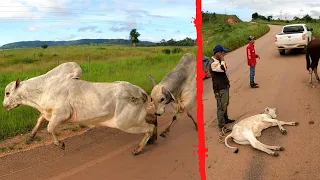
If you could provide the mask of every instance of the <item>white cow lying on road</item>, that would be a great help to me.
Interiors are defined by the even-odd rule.
[[[296,122],[287,122],[281,121],[274,119],[277,117],[276,112],[276,108],[271,108],[267,107],[262,114],[255,115],[242,120],[233,126],[232,131],[225,139],[225,144],[227,147],[235,149],[234,153],[238,153],[238,148],[229,146],[227,143],[228,138],[232,138],[234,142],[244,145],[251,144],[252,147],[267,153],[273,156],[278,156],[279,154],[271,150],[279,150],[283,152],[284,148],[279,146],[272,146],[266,145],[258,141],[256,138],[257,137],[261,136],[261,131],[270,127],[274,126],[278,126],[282,134],[286,135],[287,131],[281,125],[289,125],[296,126],[300,123]]]
[[[145,135],[138,148],[133,151],[133,155],[139,154],[142,150],[152,135],[156,135],[156,122],[152,123],[147,123],[151,119],[155,118],[153,115],[147,116],[147,108],[148,98],[147,94],[142,88],[127,82],[120,81],[107,83],[97,82],[89,82],[78,79],[81,75],[81,67],[74,68],[76,63],[64,63],[45,74],[34,78],[23,81],[17,80],[10,83],[6,86],[3,106],[9,110],[17,107],[20,105],[27,105],[36,108],[41,114],[35,127],[32,134],[35,133],[44,119],[50,121],[46,129],[52,136],[54,144],[64,149],[65,147],[64,143],[58,140],[55,134],[55,128],[61,123],[65,121],[75,122],[90,126],[103,126],[120,129],[125,132],[137,134],[143,133]]]

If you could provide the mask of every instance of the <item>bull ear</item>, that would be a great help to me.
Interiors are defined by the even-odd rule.
[[[162,93],[168,98],[170,98],[170,103],[173,99],[173,101],[176,101],[175,97],[173,95],[169,90],[164,87],[162,87]]]
[[[20,84],[21,81],[19,77],[18,77],[15,83],[15,88],[18,88]]]
[[[148,76],[151,81],[153,85],[153,87],[156,86],[157,83],[155,81],[153,77],[152,77],[149,73]]]

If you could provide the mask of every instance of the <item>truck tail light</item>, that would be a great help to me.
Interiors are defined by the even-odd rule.
[[[303,34],[302,36],[302,40],[305,40],[306,38],[306,34]]]

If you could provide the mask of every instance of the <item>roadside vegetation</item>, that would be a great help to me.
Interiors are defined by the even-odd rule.
[[[0,50],[0,98],[2,103],[4,96],[4,88],[10,82],[15,80],[19,77],[23,80],[41,75],[54,68],[58,64],[70,61],[78,63],[82,68],[83,74],[81,79],[96,82],[127,81],[144,88],[149,94],[152,88],[152,84],[148,78],[150,72],[158,83],[166,73],[176,66],[182,55],[188,52],[196,54],[196,46],[176,46],[138,47],[119,45],[104,45],[89,45],[67,46],[55,46],[19,49]],[[26,106],[21,106],[13,110],[9,111],[0,106],[0,141],[26,132],[30,133],[36,122],[39,113],[33,108]]]
[[[207,12],[202,12],[203,22],[202,21],[203,51],[203,55],[210,57],[213,55],[212,51],[215,45],[219,44],[232,51],[247,44],[248,42],[248,36],[252,35],[258,38],[270,31],[269,27],[265,24],[246,22],[241,21],[237,16],[233,15],[226,15]]]

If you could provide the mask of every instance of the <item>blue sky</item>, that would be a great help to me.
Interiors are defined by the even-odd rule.
[[[291,20],[294,16],[301,17],[308,14],[314,18],[319,19],[320,15],[320,0],[305,0],[301,1],[291,0],[223,0],[225,1],[217,0],[202,0],[202,11],[207,12],[205,11],[220,13],[235,14],[241,19],[245,21],[250,21],[253,13],[257,12],[262,15],[267,16],[271,15],[277,19],[281,17],[281,14],[283,19]],[[282,9],[282,14],[280,12]]]
[[[168,40],[172,38],[176,40],[180,40],[188,37],[196,39],[196,30],[192,20],[196,13],[195,0],[119,0],[0,0],[0,27],[1,31],[0,38],[0,46],[4,44],[18,41],[41,40],[72,40],[88,38],[91,39],[99,38],[110,39],[119,38],[128,39],[130,30],[135,27],[141,35],[138,39],[157,42],[163,39]]]

